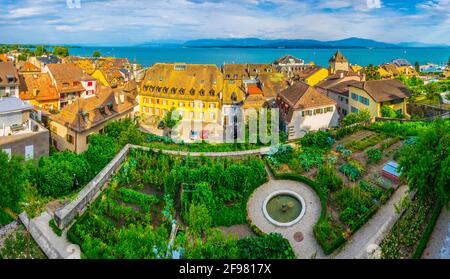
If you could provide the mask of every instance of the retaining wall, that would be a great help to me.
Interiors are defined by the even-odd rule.
[[[94,199],[99,192],[102,187],[109,179],[113,173],[122,163],[126,158],[129,152],[130,146],[128,143],[113,159],[110,163],[91,180],[78,194],[76,199],[65,206],[58,209],[55,213],[54,218],[57,225],[61,230],[68,226],[77,215],[82,213],[90,202]]]

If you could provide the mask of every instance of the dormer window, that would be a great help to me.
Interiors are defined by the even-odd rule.
[[[192,88],[190,91],[191,96],[192,95],[195,95],[195,89]]]
[[[205,92],[204,88],[203,90],[202,88],[199,92],[200,96],[204,96]]]
[[[153,92],[155,89],[155,87],[153,86],[151,86],[149,87],[151,92]]]
[[[65,88],[69,87],[69,83],[66,82],[62,84],[63,88]]]
[[[227,74],[226,77],[229,78],[230,78],[230,74]]]
[[[163,81],[163,77],[161,75],[159,80],[162,81]]]
[[[8,74],[7,77],[7,82],[10,83],[14,82],[15,78],[14,79],[14,75],[12,75]]]
[[[174,87],[171,88],[171,93],[174,94],[176,93],[177,89]]]
[[[210,96],[215,96],[215,90],[213,89],[212,88],[209,92]]]
[[[184,87],[183,89],[182,87],[179,91],[180,95],[184,95],[185,91]]]
[[[238,78],[238,74],[235,74],[234,77],[236,80]]]
[[[163,90],[164,93],[167,93],[169,89],[168,87],[164,87]]]
[[[234,102],[237,101],[237,96],[236,92],[232,92],[231,96],[231,100]]]

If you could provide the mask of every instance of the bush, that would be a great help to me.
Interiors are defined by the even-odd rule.
[[[355,181],[361,177],[365,172],[365,170],[363,166],[358,162],[355,160],[351,160],[348,162],[343,164],[339,169],[339,170],[347,176],[350,180]]]
[[[239,250],[241,259],[256,259],[260,260],[269,259],[295,259],[295,255],[288,241],[284,238],[278,233],[270,233],[263,236],[255,237],[248,237],[241,239],[237,242],[237,246]]]
[[[322,165],[319,169],[316,179],[317,182],[324,191],[334,191],[342,187],[343,186],[343,182],[341,178],[337,175],[333,165],[329,163]]]
[[[328,149],[334,142],[329,132],[322,131],[318,131],[316,132],[310,132],[303,136],[299,141],[303,147],[306,147],[320,149]]]
[[[36,170],[36,178],[38,191],[45,196],[58,197],[69,194],[74,190],[84,186],[91,178],[89,164],[84,156],[80,156],[70,151],[66,151],[57,153],[50,157],[41,157],[39,160],[38,167]]]
[[[376,148],[371,148],[366,152],[368,159],[368,161],[371,163],[375,163],[379,162],[382,158],[382,151],[380,149]]]
[[[344,127],[358,123],[366,122],[370,120],[370,112],[367,110],[363,110],[357,113],[350,113],[345,116],[342,120],[341,122],[341,126]]]
[[[49,221],[49,225],[50,227],[57,236],[61,237],[62,233],[62,230],[58,228],[54,219],[52,219]]]
[[[394,109],[388,106],[382,106],[381,109],[381,114],[383,117],[392,118],[396,118],[397,116],[397,114]]]

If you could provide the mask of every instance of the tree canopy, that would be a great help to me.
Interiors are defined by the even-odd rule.
[[[434,124],[424,130],[420,131],[415,144],[407,144],[401,149],[398,161],[402,171],[401,177],[405,179],[412,190],[417,190],[417,194],[419,198],[435,197],[444,204],[448,204],[450,200],[450,132],[450,121],[436,120]]]
[[[101,57],[101,52],[97,50],[95,51],[94,51],[92,56],[95,58]]]
[[[25,191],[25,186],[27,182],[26,167],[23,163],[23,158],[21,157],[14,156],[10,159],[8,155],[4,152],[0,150],[0,211],[2,207],[3,209],[8,208],[14,211],[18,211],[19,207],[19,203],[23,200]]]

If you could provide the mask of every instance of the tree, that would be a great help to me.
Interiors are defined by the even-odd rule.
[[[9,160],[9,156],[4,152],[0,150],[0,210],[8,208],[16,212],[19,211],[19,203],[23,200],[25,192],[25,186],[27,182],[27,178],[25,166],[24,166],[22,157],[13,156]]]
[[[65,151],[54,154],[50,157],[40,157],[35,178],[39,192],[45,196],[57,197],[65,195],[76,189],[85,185],[90,179],[90,175],[89,164],[84,156],[80,156],[70,151]]]
[[[143,134],[132,120],[127,118],[127,119],[116,121],[111,122],[106,125],[105,130],[106,135],[112,138],[116,141],[119,146],[123,146],[127,144],[131,144],[140,145],[144,142],[145,139]]]
[[[381,78],[381,76],[379,72],[379,67],[371,64],[365,68],[366,80],[380,80]]]
[[[431,196],[446,205],[450,202],[450,178],[449,174],[450,164],[450,135],[448,131],[450,131],[450,121],[436,120],[431,127],[420,131],[415,144],[407,144],[400,150],[398,163],[401,169],[401,177],[406,180],[411,190],[417,190],[418,197],[424,199]]]
[[[38,45],[36,48],[35,52],[36,56],[42,56],[42,55],[47,53],[47,51],[43,45]]]
[[[172,129],[182,120],[182,116],[177,112],[175,112],[175,108],[173,106],[164,116],[163,121],[166,127],[170,129]]]
[[[91,177],[93,177],[97,174],[113,159],[116,154],[118,150],[118,146],[114,139],[105,135],[93,135],[89,137],[89,148],[84,154],[88,163],[89,163],[90,169]]]
[[[20,53],[18,57],[18,60],[21,61],[27,61],[28,57],[27,54],[23,53]]]
[[[420,65],[418,61],[416,61],[415,64],[415,69],[417,73],[420,73]]]
[[[396,118],[397,116],[397,114],[394,109],[388,106],[382,106],[381,109],[381,115],[384,117],[392,118]]]
[[[95,58],[97,58],[101,57],[101,52],[97,50],[95,51],[94,51],[92,56]]]
[[[69,55],[69,51],[67,47],[60,47],[56,46],[55,48],[54,46],[53,54],[57,56],[67,57]]]
[[[344,127],[354,124],[358,123],[365,122],[369,121],[371,117],[370,112],[366,109],[365,109],[356,113],[352,113],[348,114],[343,118],[341,122],[341,126]]]
[[[210,227],[211,219],[210,215],[208,210],[204,205],[200,204],[197,205],[193,203],[191,203],[189,210],[189,230],[194,238],[198,237],[203,233]]]

